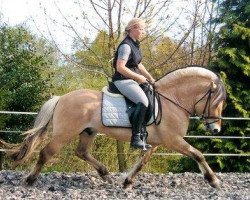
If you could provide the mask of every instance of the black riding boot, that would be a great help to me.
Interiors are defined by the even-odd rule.
[[[131,142],[130,146],[133,148],[137,149],[141,149],[145,150],[149,147],[141,138],[142,128],[144,121],[145,116],[147,109],[147,107],[143,105],[145,104],[139,103],[136,106],[135,111],[134,111],[130,121],[131,121],[132,127],[132,133]]]
[[[142,140],[144,144],[146,149],[150,149],[152,146],[151,145],[146,143],[146,138],[147,140],[148,133],[146,129],[146,124],[143,124],[141,130],[141,140]]]

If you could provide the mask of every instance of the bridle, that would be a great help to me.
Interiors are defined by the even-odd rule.
[[[192,112],[191,112],[184,107],[157,91],[154,84],[150,83],[151,86],[152,84],[153,89],[154,97],[155,95],[154,101],[157,100],[158,104],[159,118],[157,122],[157,120],[154,111],[154,121],[156,125],[159,125],[161,121],[162,115],[162,110],[161,101],[160,97],[169,101],[175,105],[179,107],[185,111],[191,116],[197,116],[195,113],[195,108],[199,102],[200,102],[205,98],[207,97],[205,105],[202,113],[199,117],[199,120],[204,121],[205,125],[208,126],[211,124],[215,123],[221,119],[221,117],[217,116],[212,116],[210,115],[211,103],[211,97],[214,92],[212,86],[209,89],[199,100],[195,102],[194,107]],[[208,119],[215,119],[211,122],[207,122]],[[207,110],[207,114],[206,116],[206,112]],[[154,104],[155,106],[155,101]]]
[[[217,122],[222,118],[218,116],[212,116],[210,115],[211,105],[211,97],[214,92],[212,88],[212,85],[207,92],[194,104],[194,109],[192,110],[195,110],[196,105],[201,101],[207,96],[207,99],[204,107],[203,112],[199,118],[200,120],[205,122],[206,126],[210,126],[209,125]],[[215,119],[211,122],[207,122],[208,119]],[[207,109],[207,116],[205,115],[206,111]]]

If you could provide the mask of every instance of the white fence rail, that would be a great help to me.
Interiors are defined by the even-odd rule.
[[[0,111],[0,114],[13,114],[20,115],[24,114],[29,115],[36,115],[39,113],[35,112],[23,112],[9,111]]]
[[[0,114],[13,114],[20,115],[24,114],[31,115],[36,115],[39,113],[35,112],[24,112],[8,111],[0,111]],[[222,120],[250,120],[250,118],[234,117],[221,117]],[[199,120],[201,118],[197,117],[190,117],[190,119],[195,119]]]
[[[221,139],[250,139],[250,137],[248,136],[210,136],[192,135],[188,135],[184,137],[186,138],[190,138],[205,139],[216,139],[214,138]],[[205,153],[202,155],[207,156],[230,156],[235,157],[250,156],[250,154],[235,154],[219,153],[221,154],[215,153]],[[39,113],[35,112],[24,112],[6,111],[0,111],[0,114],[6,114],[25,115],[36,115]],[[165,156],[182,156],[182,154],[174,153],[155,153],[152,155]],[[222,120],[250,120],[250,118],[246,118],[228,117],[221,117]],[[18,131],[4,130],[0,130],[0,133],[22,133],[25,131]],[[190,117],[190,119],[194,119],[198,120],[201,118],[197,117]],[[5,149],[0,149],[0,152],[4,152],[7,150]],[[102,135],[104,134],[100,134],[98,135]],[[94,152],[97,153],[99,152]]]

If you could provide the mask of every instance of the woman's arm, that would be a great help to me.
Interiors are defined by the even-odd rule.
[[[138,68],[141,74],[145,77],[152,83],[156,82],[155,81],[155,80],[150,74],[141,62],[138,66]]]
[[[136,73],[132,71],[128,68],[125,65],[127,61],[122,59],[117,59],[116,68],[119,73],[128,78],[130,78],[136,81],[140,84],[141,83],[147,82],[146,77],[145,77],[142,75]]]

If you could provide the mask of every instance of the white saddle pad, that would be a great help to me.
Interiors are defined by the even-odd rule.
[[[102,98],[102,122],[104,126],[119,127],[131,127],[131,124],[129,120],[129,117],[127,113],[127,108],[128,110],[126,103],[124,96],[123,96],[119,94],[114,94],[109,92],[108,93],[107,86],[102,89],[103,94]],[[156,100],[155,113],[157,117],[158,111],[158,105]],[[148,123],[148,125],[153,123],[154,120],[152,116]]]

